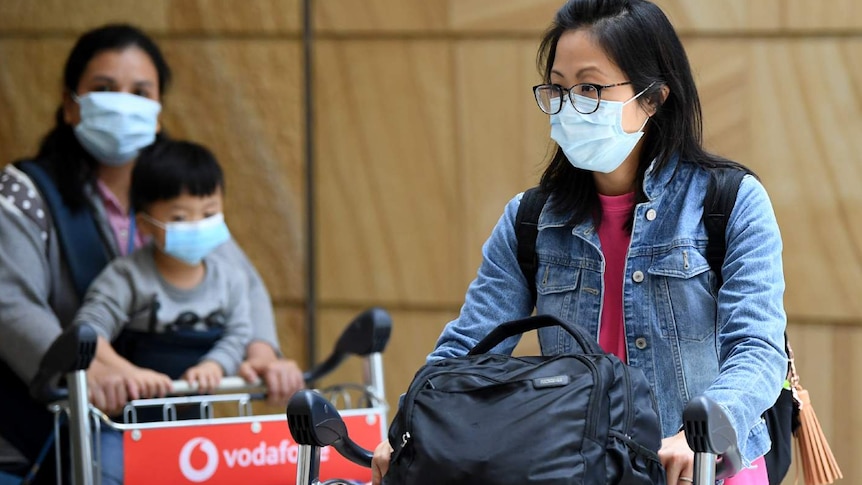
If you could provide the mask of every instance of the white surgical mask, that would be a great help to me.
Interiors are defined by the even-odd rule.
[[[75,136],[81,144],[92,156],[105,165],[116,166],[122,165],[136,159],[141,149],[153,143],[155,139],[161,104],[156,101],[128,93],[114,92],[91,92],[79,97],[73,94],[73,98],[80,106],[81,121],[74,129]]]
[[[626,133],[622,126],[622,115],[624,106],[644,93],[646,89],[624,102],[601,100],[598,109],[590,114],[583,114],[577,111],[567,99],[559,100],[564,104],[561,112],[550,116],[551,130],[551,138],[560,146],[570,163],[577,168],[596,172],[609,173],[617,169],[631,152],[643,135],[643,129],[649,117],[635,133]],[[588,111],[595,106],[596,100],[574,94],[570,94],[579,105],[583,105],[583,111]]]
[[[166,254],[192,265],[200,263],[204,257],[223,243],[230,239],[230,234],[223,217],[222,212],[198,221],[161,222],[142,212],[143,217],[155,225],[165,230],[165,244],[163,250]]]

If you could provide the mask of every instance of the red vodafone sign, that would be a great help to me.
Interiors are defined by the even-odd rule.
[[[149,485],[153,483],[178,484],[230,484],[279,485],[296,483],[298,445],[293,441],[284,416],[275,415],[226,419],[180,426],[164,426],[124,431],[124,484],[129,485]],[[347,410],[341,413],[349,431],[350,438],[361,446],[373,450],[385,435],[385,426],[380,410],[376,409]],[[348,462],[329,446],[321,450],[320,479],[324,480],[339,478],[367,482],[371,480],[371,470]]]

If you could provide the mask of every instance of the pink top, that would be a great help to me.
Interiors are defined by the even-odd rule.
[[[132,249],[140,248],[143,244],[140,232],[136,231],[132,219],[133,215],[124,211],[119,201],[107,186],[101,180],[97,180],[97,191],[103,203],[108,221],[114,235],[118,251],[120,255],[125,255],[129,253],[129,238],[131,233],[133,239]]]
[[[602,221],[597,231],[605,261],[605,269],[603,277],[604,288],[599,337],[599,344],[607,352],[617,355],[623,362],[627,362],[625,330],[623,312],[623,280],[627,253],[631,237],[629,222],[635,202],[635,193],[630,193],[617,196],[607,196],[599,194],[602,211]]]

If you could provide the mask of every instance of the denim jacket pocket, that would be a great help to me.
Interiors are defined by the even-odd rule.
[[[580,283],[581,268],[575,265],[561,262],[544,260],[540,255],[538,269],[536,277],[537,295],[536,309],[538,314],[548,314],[555,315],[570,322],[575,322],[579,303],[578,290]],[[566,348],[566,339],[570,337],[559,328],[545,328],[539,330],[539,340],[542,351],[545,355],[557,354]]]
[[[676,246],[667,251],[656,256],[652,264],[649,269],[649,273],[653,275],[679,278],[686,279],[696,276],[710,269],[709,264],[705,256],[694,246]]]
[[[707,259],[695,246],[685,245],[674,247],[655,256],[648,270],[654,283],[657,313],[664,336],[685,341],[701,342],[714,337],[716,316],[716,299],[713,288],[713,277]]]
[[[551,295],[556,293],[571,292],[578,288],[580,267],[549,261],[542,261],[540,258],[536,278],[537,292],[542,295]]]

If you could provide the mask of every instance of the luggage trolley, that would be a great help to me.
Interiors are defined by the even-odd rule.
[[[67,369],[68,398],[55,388],[56,378],[41,385],[58,391],[49,407],[55,414],[55,432],[59,432],[62,420],[67,419],[69,423],[72,483],[79,485],[99,484],[102,453],[99,436],[100,428],[105,427],[122,432],[124,464],[124,484],[131,485],[159,482],[166,483],[239,483],[247,480],[260,485],[286,483],[284,477],[294,475],[301,446],[294,442],[284,424],[284,414],[253,416],[250,401],[265,397],[265,386],[250,385],[240,378],[224,378],[216,395],[195,395],[196,389],[184,381],[174,381],[171,397],[131,401],[124,409],[122,422],[115,421],[87,403],[85,370],[93,356],[85,353],[76,366],[64,361],[48,367]],[[381,353],[387,344],[391,329],[391,318],[384,309],[372,308],[356,317],[343,331],[329,357],[303,375],[309,385],[332,371],[350,354],[364,358],[364,384],[343,384],[311,392],[324,394],[334,401],[341,400],[343,421],[362,446],[373,447],[386,436],[388,407],[385,402]],[[319,458],[323,463],[323,473],[365,482],[370,480],[371,473],[368,468],[352,464],[339,455],[324,453]],[[95,333],[87,326],[76,328],[76,340],[95,351]],[[137,415],[145,408],[160,409],[164,421],[137,423]],[[214,417],[213,405],[236,407],[236,417]],[[177,420],[178,411],[191,409],[197,414],[191,419]],[[56,457],[60,457],[59,443],[55,448]],[[57,483],[63,483],[58,472]]]
[[[286,415],[291,434],[299,446],[299,457],[297,471],[296,485],[321,485],[320,476],[321,451],[330,446],[345,458],[358,465],[370,468],[373,453],[351,439],[348,427],[333,405],[320,395],[310,391],[301,391],[292,397],[288,405]],[[737,437],[726,414],[714,401],[699,395],[690,401],[684,410],[683,419],[687,442],[695,453],[693,485],[713,485],[716,480],[732,476],[742,468],[742,462],[737,445]],[[322,483],[326,485],[352,485],[349,480],[331,480]]]

